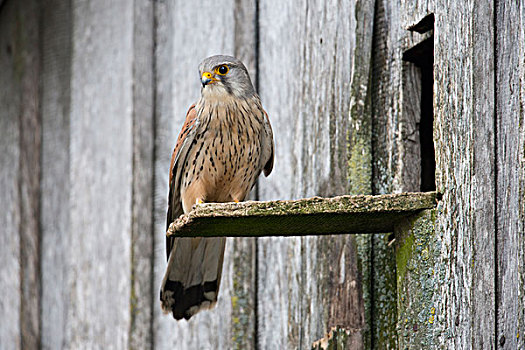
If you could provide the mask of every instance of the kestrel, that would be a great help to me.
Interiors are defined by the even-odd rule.
[[[272,172],[274,155],[273,135],[268,117],[254,88],[246,68],[240,60],[230,56],[217,55],[205,59],[198,68],[202,85],[200,100],[190,107],[172,155],[170,169],[167,226],[183,213],[188,213],[195,204],[206,202],[242,202],[254,185],[261,171],[267,176]],[[168,237],[166,241],[168,264],[161,288],[160,298],[163,311],[172,313],[175,319],[188,319],[201,310],[211,308],[217,303],[226,238],[176,238]]]

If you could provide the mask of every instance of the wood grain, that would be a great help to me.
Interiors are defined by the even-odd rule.
[[[498,278],[497,291],[497,328],[496,343],[498,349],[516,349],[525,347],[525,198],[525,128],[524,123],[525,111],[525,51],[523,43],[525,42],[525,6],[522,2],[498,1],[496,9],[496,71],[497,93],[496,97],[497,139],[497,190],[496,206],[497,210],[497,274]]]
[[[400,349],[439,348],[440,342],[439,335],[442,331],[441,327],[436,326],[436,307],[440,300],[440,295],[436,291],[438,286],[444,282],[445,266],[439,262],[440,256],[440,245],[439,236],[434,231],[437,211],[433,209],[424,211],[412,217],[396,227],[396,239],[393,243],[396,247],[396,272],[398,297],[397,302],[397,319],[398,345]]]
[[[39,38],[38,15],[38,2],[28,1],[6,3],[2,11],[2,32],[0,46],[2,51],[0,62],[2,73],[2,81],[1,104],[3,109],[2,116],[2,131],[3,147],[6,151],[3,157],[2,185],[4,212],[2,216],[2,224],[5,228],[2,233],[2,268],[2,292],[5,298],[1,305],[9,321],[0,331],[0,342],[9,348],[38,348],[40,341],[40,320],[39,316],[40,294],[40,268],[39,264],[40,240],[39,216],[40,212],[40,139],[39,90],[38,85],[40,57],[38,47]]]
[[[372,40],[371,79],[371,129],[372,137],[371,144],[372,156],[371,189],[373,194],[391,193],[393,189],[394,176],[396,172],[397,145],[395,141],[395,137],[399,127],[398,123],[400,98],[398,94],[399,88],[399,76],[395,73],[399,67],[399,30],[396,24],[399,20],[398,6],[390,6],[390,1],[375,1],[374,12],[374,26]],[[369,271],[368,297],[370,301],[368,324],[370,328],[370,348],[397,348],[397,334],[392,326],[395,313],[395,296],[392,290],[392,276],[396,270],[391,259],[385,258],[393,255],[393,248],[387,246],[388,234],[378,234],[370,237],[368,256],[370,266]]]
[[[463,349],[472,347],[481,348],[495,347],[495,290],[494,189],[494,106],[493,5],[491,1],[469,8],[465,4],[451,2],[449,6],[436,8],[435,55],[434,75],[436,83],[434,102],[435,112],[434,138],[436,149],[436,174],[438,190],[443,193],[442,207],[436,223],[436,232],[440,235],[441,247],[441,262],[446,265],[445,281],[440,288],[441,302],[436,310],[437,324],[443,331],[440,337],[440,343],[449,348]]]
[[[133,162],[131,244],[131,284],[130,307],[131,313],[129,341],[129,349],[153,349],[153,308],[158,307],[157,298],[157,288],[154,284],[153,268],[154,262],[153,198],[154,154],[154,70],[154,6],[152,1],[136,1],[133,10],[133,90]]]
[[[20,105],[22,101],[20,93],[20,70],[25,67],[15,65],[22,53],[19,51],[20,47],[15,41],[15,17],[18,7],[14,2],[4,3],[0,16],[0,68],[2,72],[0,76],[0,103],[2,107],[0,121],[0,146],[2,150],[0,154],[0,189],[0,205],[2,209],[0,215],[0,224],[2,228],[0,235],[0,292],[2,296],[0,300],[0,306],[3,316],[8,322],[2,322],[0,329],[0,343],[5,345],[7,349],[21,349],[21,291],[20,242],[20,235],[19,231],[21,218],[20,205],[19,176],[20,152],[20,131],[19,122]]]
[[[347,172],[348,185],[347,194],[372,194],[372,121],[371,90],[372,53],[374,14],[375,1],[356,1],[356,44],[353,52],[350,107],[347,142],[348,152]],[[372,261],[371,257],[372,235],[356,235],[355,240],[357,261],[351,261],[347,264],[342,264],[336,267],[339,271],[348,268],[358,267],[356,283],[359,284],[353,290],[362,293],[358,298],[352,296],[350,288],[346,287],[344,294],[356,300],[362,301],[363,305],[358,307],[362,312],[362,322],[364,328],[355,332],[357,338],[361,338],[362,342],[361,347],[365,349],[371,348],[372,288]],[[354,258],[343,250],[341,256]],[[336,320],[330,320],[330,324],[334,324]]]
[[[129,343],[131,279],[132,184],[133,134],[133,79],[133,4],[127,1],[95,2],[72,1],[72,59],[70,139],[70,228],[67,239],[69,243],[68,309],[68,325],[66,329],[66,347],[77,348],[97,348],[110,344],[117,348],[127,347]]]
[[[374,24],[371,69],[372,159],[372,178],[371,185],[373,194],[390,193],[401,190],[403,182],[402,156],[407,153],[399,150],[401,145],[396,136],[402,134],[400,129],[412,127],[407,123],[401,123],[404,117],[402,106],[401,88],[403,67],[402,54],[406,40],[406,35],[400,27],[400,9],[399,2],[375,1]],[[368,322],[370,326],[371,348],[397,348],[397,334],[395,329],[396,309],[396,295],[392,288],[396,280],[391,278],[395,273],[395,262],[391,258],[394,252],[393,247],[388,245],[388,234],[378,234],[371,238],[369,255],[370,259],[370,318]]]
[[[20,143],[19,183],[20,199],[20,246],[21,306],[20,314],[21,328],[21,348],[37,348],[40,343],[40,319],[39,315],[41,288],[40,279],[40,170],[41,124],[39,109],[40,98],[39,83],[40,66],[39,35],[39,5],[37,1],[30,0],[17,3],[14,46],[17,52],[17,69],[20,99],[19,111]]]
[[[274,174],[260,183],[261,199],[292,199],[314,195],[328,196],[346,193],[348,189],[348,151],[347,138],[349,126],[348,119],[352,97],[358,102],[366,97],[366,87],[351,97],[351,75],[358,69],[366,72],[366,67],[357,67],[352,55],[356,47],[356,7],[364,3],[332,1],[327,3],[260,1],[260,93],[273,125],[276,144],[276,156]],[[359,329],[363,327],[363,305],[357,271],[350,267],[355,255],[339,261],[344,271],[332,269],[334,256],[341,258],[356,251],[354,237],[347,237],[335,246],[329,246],[334,237],[303,237],[282,239],[259,239],[259,268],[258,319],[259,346],[263,348],[307,348],[331,328],[330,322],[339,319],[345,327]],[[349,299],[330,299],[337,288],[349,292]],[[330,277],[338,271],[343,275],[340,285],[334,284]],[[339,318],[343,311],[357,317]],[[366,78],[357,74],[356,82]]]
[[[488,1],[484,3],[480,2],[473,9],[471,17],[471,35],[475,40],[470,52],[472,63],[471,99],[476,102],[471,104],[472,145],[473,149],[471,161],[471,178],[470,201],[471,245],[473,261],[472,272],[472,313],[469,318],[472,329],[471,345],[478,348],[489,348],[495,343],[496,297],[496,287],[495,283],[496,269],[496,259],[494,255],[496,248],[495,204],[496,198],[495,169],[496,165],[495,146],[495,94],[494,77],[495,73],[494,40],[494,16],[495,12],[494,2]]]
[[[228,241],[232,248],[231,260],[225,262],[233,267],[231,272],[233,288],[231,292],[232,318],[231,338],[232,344],[231,348],[238,349],[257,349],[257,267],[259,263],[257,259],[257,238],[233,238]],[[257,51],[258,47],[257,34],[258,16],[256,0],[236,0],[234,11],[234,56],[240,59],[246,65],[253,83],[257,90],[259,76]],[[256,184],[249,198],[258,199],[258,184]]]
[[[70,125],[71,41],[71,8],[69,2],[58,1],[47,1],[42,7],[42,73],[41,77],[42,97],[41,105],[42,135],[41,217],[41,262],[42,296],[41,313],[42,325],[41,344],[43,349],[54,349],[62,347],[66,342],[66,330],[68,326],[68,315],[70,304],[64,301],[69,299],[68,285],[71,254],[69,254],[70,220],[70,159],[69,155],[70,145]]]
[[[304,21],[306,3],[302,5],[298,2],[259,1],[259,23],[260,27],[259,58],[259,93],[270,119],[274,131],[275,149],[275,157],[273,173],[270,177],[259,182],[260,200],[300,198],[295,182],[301,181],[300,156],[301,144],[295,149],[295,133],[300,133],[301,126],[298,117],[299,112],[295,107],[298,93],[304,80],[299,65],[300,58],[304,53],[300,44],[306,29]],[[263,348],[301,348],[302,329],[307,328],[306,321],[301,329],[297,324],[306,318],[302,317],[301,309],[300,290],[306,292],[301,284],[302,276],[301,261],[301,238],[265,238],[258,240],[258,257],[259,264],[257,274],[258,292],[257,299],[258,347]],[[291,22],[288,18],[295,18]]]
[[[421,73],[419,68],[408,62],[403,61],[403,53],[428,37],[429,33],[422,34],[408,30],[410,26],[416,24],[429,14],[432,6],[432,1],[391,2],[387,1],[377,1],[375,9],[374,34],[372,53],[372,69],[373,163],[372,182],[374,194],[420,190],[421,180],[421,149],[419,132],[421,113]],[[374,286],[372,292],[373,307],[371,324],[373,335],[372,341],[374,346],[380,348],[396,348],[399,337],[395,324],[397,299],[405,297],[393,292],[396,281],[391,278],[396,272],[396,261],[392,258],[395,253],[388,235],[376,235],[372,246],[373,268],[372,282]]]

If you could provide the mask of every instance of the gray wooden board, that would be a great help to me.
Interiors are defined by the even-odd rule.
[[[177,347],[190,349],[253,348],[255,344],[254,265],[254,241],[227,241],[221,284],[217,306],[212,310],[199,313],[188,322],[184,321],[177,322],[169,315],[162,315],[157,295],[166,266],[165,238],[169,165],[171,154],[189,106],[199,98],[200,90],[198,67],[201,60],[213,54],[223,54],[236,55],[245,62],[252,78],[255,79],[255,3],[251,1],[222,1],[186,2],[175,5],[170,2],[157,2],[155,13],[157,25],[155,63],[156,68],[155,187],[154,209],[155,245],[155,301],[154,312],[155,346],[159,348]]]
[[[372,60],[372,78],[371,97],[373,128],[372,147],[373,151],[372,162],[373,166],[372,187],[375,194],[409,191],[419,190],[420,176],[419,114],[420,110],[420,77],[418,69],[402,59],[403,52],[420,42],[423,37],[421,34],[408,31],[403,25],[406,16],[405,1],[377,1],[375,8]],[[395,348],[397,344],[397,333],[395,327],[395,311],[397,297],[393,288],[395,281],[391,278],[395,273],[395,261],[391,258],[394,253],[393,247],[389,244],[388,235],[376,235],[372,241],[372,282],[373,288],[370,292],[372,301],[372,344],[378,348]]]
[[[299,59],[303,54],[300,43],[305,27],[304,21],[305,5],[300,5],[299,2],[259,1],[259,29],[260,33],[259,52],[259,92],[264,107],[268,113],[274,131],[275,147],[275,158],[273,172],[270,177],[259,182],[260,190],[260,200],[300,198],[295,182],[301,181],[300,166],[300,157],[297,153],[303,145],[299,145],[294,152],[294,129],[299,133],[300,124],[297,117],[299,113],[295,107],[297,100],[294,96],[300,89],[303,82],[299,65]],[[276,238],[260,238],[258,242],[258,265],[257,277],[258,289],[257,302],[258,344],[260,348],[300,348],[300,337],[298,323],[305,320],[300,312],[301,278],[301,238],[280,239]]]
[[[355,37],[356,43],[352,53],[351,89],[347,145],[348,150],[347,161],[347,193],[353,195],[362,194],[366,195],[372,193],[371,183],[372,179],[372,127],[371,104],[370,81],[372,49],[372,41],[374,10],[374,1],[363,0],[356,2],[356,28]]]
[[[470,98],[471,102],[470,111],[472,117],[471,122],[471,136],[473,151],[471,155],[471,187],[469,195],[469,219],[471,226],[470,246],[472,250],[472,312],[469,316],[472,332],[472,338],[469,345],[480,348],[492,348],[495,341],[496,307],[496,287],[495,283],[496,269],[496,259],[494,253],[496,249],[496,234],[494,204],[496,200],[495,175],[496,163],[495,148],[495,94],[496,88],[494,84],[495,68],[494,45],[494,18],[495,10],[493,1],[479,1],[474,7],[468,22],[471,26],[472,45],[470,49],[472,76]]]
[[[40,299],[40,226],[39,218],[40,212],[40,157],[41,135],[39,107],[40,92],[39,87],[40,60],[39,43],[39,9],[38,2],[33,0],[16,2],[14,39],[13,46],[17,52],[14,68],[19,90],[17,92],[20,96],[19,112],[20,142],[19,182],[20,200],[20,244],[21,308],[20,312],[21,330],[21,348],[38,348],[40,341],[40,319],[39,315]]]
[[[435,115],[434,138],[436,149],[436,178],[438,190],[443,193],[443,199],[438,209],[436,231],[442,244],[439,262],[446,266],[444,283],[440,286],[441,303],[436,307],[436,327],[441,329],[439,343],[448,348],[462,349],[479,348],[489,348],[494,346],[495,317],[494,254],[494,152],[494,108],[493,5],[492,1],[483,1],[473,7],[461,2],[440,3],[436,5],[434,77],[435,81],[434,102]]]
[[[266,180],[260,182],[260,199],[292,199],[314,195],[328,196],[346,193],[348,189],[348,156],[347,141],[351,100],[351,80],[357,64],[364,61],[352,58],[356,47],[356,6],[368,8],[369,2],[353,2],[333,1],[326,3],[302,2],[260,1],[260,32],[259,64],[260,70],[260,94],[273,126],[276,145],[274,173]],[[304,237],[300,238],[259,238],[258,303],[259,347],[264,348],[307,348],[316,340],[323,337],[337,317],[330,309],[329,304],[361,316],[344,320],[349,328],[362,328],[363,301],[330,300],[331,291],[336,287],[329,284],[329,264],[333,265],[333,256],[343,257],[346,246],[350,255],[355,249],[355,242],[349,237],[339,245],[337,253],[327,248],[333,237]],[[355,270],[348,268],[340,288],[348,288],[347,283],[360,279]],[[362,90],[352,97],[359,101],[363,100]],[[355,256],[340,262],[346,268]],[[352,288],[361,288],[357,282]]]
[[[347,168],[348,186],[347,193],[352,195],[372,193],[372,139],[371,74],[372,45],[375,1],[356,1],[356,43],[352,56],[352,69],[350,107],[347,142],[348,152],[348,164]],[[355,332],[362,340],[360,346],[365,349],[371,348],[371,300],[372,291],[371,276],[372,267],[371,260],[371,249],[372,235],[356,235],[355,240],[357,261],[351,263],[350,268],[357,268],[358,272],[349,276],[357,275],[356,286],[353,290],[361,294],[356,298],[348,289],[343,293],[349,297],[364,304],[353,309],[362,311],[362,329]],[[349,316],[357,319],[355,314],[345,312]],[[349,265],[342,264],[338,266],[340,270]],[[340,305],[345,303],[334,303]]]
[[[439,285],[443,283],[444,271],[444,265],[439,262],[441,241],[434,231],[437,210],[433,209],[424,211],[412,217],[396,227],[395,256],[397,263],[396,267],[398,299],[397,306],[397,325],[399,349],[406,349],[439,348],[439,334],[442,330],[435,325],[436,306],[440,301],[440,295],[436,292]]]
[[[497,238],[498,242],[497,251],[498,276],[497,295],[497,331],[496,340],[497,348],[506,349],[517,349],[525,348],[525,203],[524,197],[525,191],[525,128],[524,124],[525,114],[524,108],[525,102],[525,6],[523,2],[507,1],[498,1],[496,11],[496,45],[497,119]]]
[[[399,7],[397,2],[383,1],[379,0],[375,2],[371,73],[372,157],[372,173],[371,186],[373,194],[391,193],[394,188],[394,182],[397,166],[398,145],[395,136],[399,131],[400,77],[396,70],[401,68],[400,56],[401,29],[399,25]],[[369,254],[370,264],[370,272],[369,279],[370,317],[368,321],[370,329],[370,348],[395,348],[397,340],[395,328],[391,328],[393,312],[395,308],[395,297],[390,287],[395,269],[390,259],[382,260],[394,250],[386,245],[387,235],[382,234],[371,237]]]
[[[231,339],[232,343],[231,348],[238,349],[257,349],[256,310],[256,296],[257,242],[257,238],[234,238],[229,240],[232,250],[231,259],[225,262],[232,266],[231,274],[232,284],[231,296],[232,314]],[[234,16],[235,25],[234,38],[234,52],[236,57],[242,60],[250,73],[252,81],[257,89],[258,83],[257,48],[257,23],[256,0],[235,1]],[[257,184],[249,198],[256,198],[257,192]]]
[[[424,209],[432,208],[437,204],[436,192],[426,193],[408,193],[374,196],[341,196],[330,198],[324,198],[316,197],[308,199],[281,201],[251,202],[239,203],[209,203],[196,206],[191,212],[182,216],[171,224],[167,234],[184,237],[189,236],[294,236],[324,234],[391,232],[399,221]]]
[[[120,0],[114,1],[72,2],[72,40],[70,136],[70,226],[67,236],[69,260],[66,339],[65,347],[76,348],[102,348],[110,344],[116,348],[128,347],[129,341],[131,278],[132,165],[133,32],[133,3]]]
[[[403,1],[399,3],[401,8],[402,17],[401,18],[400,26],[404,31],[417,24],[427,16],[431,13],[433,13],[436,1],[434,0],[412,0],[410,1]]]
[[[153,308],[159,306],[156,300],[157,290],[153,283],[154,245],[153,216],[153,182],[154,160],[154,82],[153,78],[154,38],[154,7],[152,1],[136,1],[134,5],[133,40],[133,168],[132,200],[131,273],[131,288],[130,303],[131,317],[129,347],[133,349],[149,349],[153,347]]]
[[[20,313],[21,307],[20,236],[19,234],[20,215],[19,171],[20,153],[19,115],[20,111],[21,95],[19,94],[20,84],[16,63],[22,53],[15,41],[15,15],[18,8],[16,2],[12,1],[4,4],[0,16],[0,71],[0,103],[2,107],[0,111],[0,162],[0,205],[2,209],[0,215],[0,224],[2,228],[0,232],[0,292],[2,296],[0,300],[0,309],[4,319],[10,322],[0,322],[0,343],[7,349],[21,349],[21,342]]]
[[[409,11],[411,5],[403,1],[378,1],[376,8],[376,25],[374,29],[373,65],[372,76],[372,113],[374,117],[373,126],[373,146],[374,152],[373,167],[374,189],[376,194],[397,192],[418,191],[420,183],[420,164],[421,158],[420,151],[419,130],[421,87],[419,68],[410,63],[403,61],[402,57],[404,52],[420,42],[428,36],[410,31],[403,24],[407,22],[411,22],[414,14]],[[418,21],[424,18],[428,13],[422,11],[422,17]]]
[[[3,160],[2,185],[4,210],[2,241],[6,250],[2,254],[3,259],[2,284],[6,304],[2,303],[2,308],[8,316],[0,328],[0,342],[9,348],[34,348],[38,346],[40,338],[40,321],[39,316],[40,294],[39,261],[39,221],[40,137],[39,98],[38,81],[40,60],[38,46],[39,35],[38,26],[38,7],[35,1],[13,2],[6,3],[2,11],[1,62],[3,75],[2,80],[2,136],[6,153]]]
[[[420,69],[413,64],[406,62],[402,64],[402,94],[403,106],[402,119],[400,122],[400,135],[401,141],[399,147],[401,156],[400,160],[403,164],[400,168],[399,175],[401,186],[400,190],[405,191],[416,191],[420,190],[421,180],[421,154],[419,125],[421,114],[421,74]]]
[[[68,253],[68,237],[70,230],[70,179],[69,175],[70,165],[69,151],[70,147],[70,94],[71,64],[71,10],[69,2],[57,0],[46,2],[42,7],[42,66],[41,85],[42,145],[41,210],[41,278],[42,282],[41,325],[41,346],[45,349],[58,349],[65,345],[68,322],[68,308],[70,304],[64,301],[69,299],[68,284],[69,266],[71,257]]]

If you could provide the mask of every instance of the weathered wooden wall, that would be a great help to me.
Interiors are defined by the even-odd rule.
[[[472,6],[468,3],[452,2],[436,6],[435,41],[435,133],[438,189],[443,195],[436,231],[442,241],[440,262],[447,267],[444,283],[440,287],[441,302],[437,308],[437,327],[442,327],[440,342],[451,348],[490,348],[494,346],[495,333],[495,246],[496,234],[494,217],[495,202],[494,103],[494,29],[493,22],[494,10],[492,0]]]
[[[68,348],[95,347],[110,343],[121,348],[129,343],[131,279],[132,182],[134,177],[132,163],[133,139],[132,134],[134,106],[133,101],[133,5],[123,2],[55,2],[42,3],[44,36],[43,45],[42,108],[44,144],[42,159],[42,256],[42,347],[47,348],[64,347]],[[117,17],[124,19],[120,24],[110,19]]]
[[[1,157],[0,184],[0,201],[2,209],[0,216],[0,224],[2,232],[0,240],[0,290],[1,294],[0,309],[5,318],[0,327],[0,344],[5,344],[12,348],[34,348],[38,345],[40,337],[39,316],[38,308],[40,291],[39,268],[39,210],[40,144],[39,90],[38,85],[40,54],[36,48],[39,42],[38,22],[38,2],[30,0],[3,4],[0,20],[0,66],[2,67],[0,77],[0,103],[1,107],[0,130]]]
[[[494,9],[496,38],[494,45],[496,54],[495,59],[496,105],[495,114],[496,146],[495,180],[496,194],[496,215],[495,219],[497,276],[495,300],[496,310],[496,342],[501,349],[525,348],[525,43],[525,2],[498,1]]]
[[[0,227],[0,310],[7,321],[0,323],[1,348],[125,348],[307,348],[336,324],[351,331],[351,343],[358,348],[436,347],[513,349],[525,346],[525,4],[511,1],[483,2],[434,0],[392,1],[375,0],[325,1],[224,0],[199,2],[148,1],[0,0]],[[436,210],[425,212],[395,234],[228,240],[218,307],[199,314],[189,322],[177,322],[159,312],[158,291],[165,265],[164,237],[169,157],[188,108],[199,96],[197,65],[202,58],[217,53],[233,54],[245,61],[272,122],[277,146],[274,173],[261,181],[254,195],[261,199],[283,199],[317,195],[402,192],[420,189],[420,148],[419,139],[421,76],[418,68],[403,60],[403,53],[428,36],[408,29],[433,12],[435,16],[434,131],[437,187],[444,197]]]
[[[259,18],[260,28],[259,61],[260,95],[272,121],[276,143],[276,159],[274,173],[269,179],[260,182],[260,199],[295,198],[316,195],[330,196],[349,192],[347,164],[351,158],[347,141],[348,134],[352,132],[355,147],[370,144],[359,132],[366,134],[369,123],[368,116],[360,114],[366,101],[369,69],[372,16],[372,1],[293,2],[261,1]],[[340,325],[353,331],[353,335],[361,344],[365,329],[361,276],[358,271],[357,247],[355,236],[335,237],[266,238],[259,240],[258,305],[259,344],[261,348],[306,348],[329,331],[331,326]],[[354,175],[359,171],[367,172],[370,149],[353,149]],[[368,179],[354,184],[354,194],[361,188],[369,188]],[[361,124],[364,130],[358,131]]]
[[[71,230],[71,221],[69,208],[70,202],[70,146],[71,142],[70,127],[71,122],[70,118],[71,51],[71,3],[62,1],[48,1],[49,5],[41,9],[43,18],[42,45],[42,167],[41,190],[42,204],[40,221],[41,229],[41,269],[42,291],[41,308],[42,348],[47,349],[66,347],[68,343],[66,334],[69,326],[69,311],[72,304],[63,302],[70,299],[70,292],[68,286],[70,275],[70,262],[74,253],[69,251],[69,241],[72,237],[68,235]]]
[[[523,24],[524,4],[512,2],[485,2],[423,1],[421,5],[405,7],[404,28],[409,28],[431,12],[435,13],[434,96],[434,139],[436,147],[436,181],[443,198],[434,217],[415,223],[409,230],[409,240],[398,246],[398,291],[405,288],[406,292],[398,295],[400,318],[412,312],[415,317],[398,320],[398,337],[401,346],[440,346],[457,349],[486,348],[514,349],[523,347],[523,301],[525,281],[523,273],[524,250],[523,205],[523,150],[524,146],[523,121],[524,116],[523,103]],[[435,236],[430,247],[426,241],[419,241],[418,230],[426,225],[425,220],[435,221]],[[432,270],[425,270],[429,260],[434,262]],[[420,298],[410,298],[415,292],[420,293]],[[428,288],[430,282],[435,284],[433,290]]]

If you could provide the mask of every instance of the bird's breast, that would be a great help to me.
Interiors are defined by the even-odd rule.
[[[192,197],[199,198],[208,202],[224,202],[244,199],[251,189],[261,171],[260,164],[261,150],[260,137],[263,130],[262,118],[264,115],[258,104],[242,101],[234,103],[198,106],[200,124],[188,156],[189,163],[183,180],[182,193],[186,192]]]

